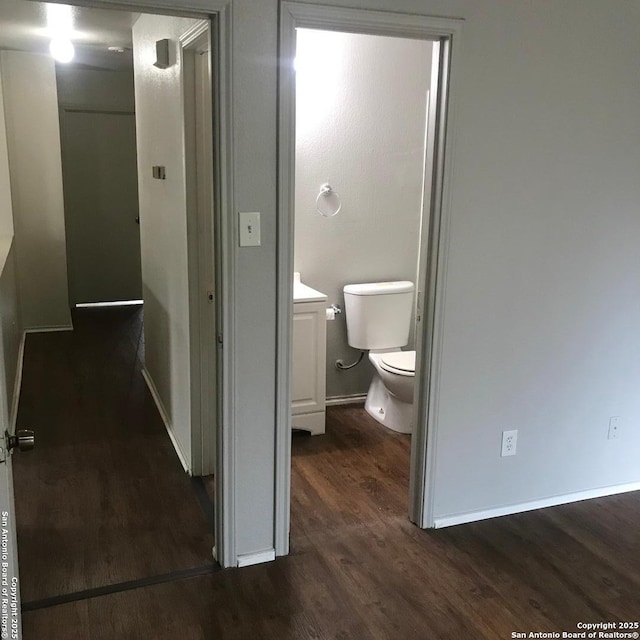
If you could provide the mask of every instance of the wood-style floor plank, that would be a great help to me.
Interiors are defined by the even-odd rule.
[[[291,555],[276,562],[154,586],[26,613],[24,617],[25,640],[81,638],[89,640],[170,640],[310,640],[418,640],[507,639],[515,631],[576,631],[576,623],[638,619],[640,606],[640,492],[583,502],[440,530],[423,531],[408,522],[407,515],[410,439],[378,426],[360,407],[333,407],[328,410],[326,436],[293,436]]]
[[[211,562],[212,532],[176,455],[157,410],[142,377],[142,312],[140,307],[73,311],[74,331],[27,335],[17,427],[36,430],[36,448],[31,452],[13,457],[22,599],[26,602],[200,566]]]

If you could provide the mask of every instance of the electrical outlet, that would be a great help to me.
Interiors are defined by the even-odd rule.
[[[518,432],[519,431],[515,430],[502,431],[502,442],[501,457],[511,456],[516,455],[517,437]]]
[[[616,439],[619,437],[622,424],[622,417],[618,416],[611,416],[609,422],[608,439]]]

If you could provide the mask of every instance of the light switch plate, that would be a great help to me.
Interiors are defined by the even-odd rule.
[[[239,242],[241,247],[261,246],[260,212],[239,212]]]

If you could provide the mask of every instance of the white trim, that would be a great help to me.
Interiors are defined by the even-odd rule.
[[[349,9],[284,1],[280,4],[278,118],[277,300],[276,367],[275,545],[278,556],[289,552],[291,458],[290,363],[291,340],[293,251],[295,144],[295,74],[293,66],[296,42],[295,29],[300,27],[440,41],[443,53],[438,69],[440,81],[436,101],[439,119],[434,149],[433,187],[429,204],[430,218],[427,284],[423,302],[423,339],[419,360],[422,364],[416,372],[416,391],[425,394],[416,406],[417,417],[412,444],[409,508],[410,519],[422,526],[430,526],[433,483],[426,481],[434,472],[433,444],[436,440],[437,372],[439,368],[442,339],[442,316],[444,305],[444,278],[448,241],[448,220],[450,209],[450,180],[453,150],[451,59],[455,50],[458,57],[462,20],[361,9]]]
[[[193,25],[184,33],[179,38],[179,40],[182,50],[189,48],[202,36],[208,32],[210,24],[208,20],[201,20]]]
[[[275,560],[276,554],[275,549],[270,549],[264,551],[239,555],[237,559],[237,567],[244,567],[262,563],[270,562]]]
[[[215,155],[214,252],[216,257],[215,288],[218,293],[215,309],[217,337],[216,377],[218,402],[217,407],[216,483],[215,536],[218,560],[223,567],[231,567],[237,564],[236,547],[236,436],[237,432],[235,402],[237,387],[234,361],[236,350],[234,322],[235,318],[235,259],[237,226],[235,222],[234,171],[232,35],[232,6],[226,1],[212,18],[211,45],[214,74],[212,85],[214,98],[214,134],[217,140],[214,150]]]
[[[38,327],[28,328],[24,329],[24,333],[37,333],[54,332],[73,331],[74,329],[73,324],[69,325],[58,325],[52,326]]]
[[[181,81],[186,189],[186,213],[189,296],[188,313],[190,366],[191,464],[193,475],[210,475],[215,473],[215,447],[216,413],[215,359],[217,355],[215,347],[215,323],[214,302],[208,300],[208,292],[213,293],[213,265],[215,260],[213,231],[215,214],[214,210],[213,157],[208,160],[199,154],[198,141],[202,131],[197,122],[198,83],[196,77],[197,64],[204,59],[198,53],[211,51],[210,20],[200,20],[193,25],[180,37],[179,57],[182,70]],[[206,104],[199,105],[209,113],[210,140],[211,150],[215,148],[213,133],[213,116],[211,100],[206,100]],[[200,172],[209,174],[209,182],[203,193]],[[202,203],[203,194],[207,197],[209,206],[205,208]],[[211,74],[207,73],[207,82],[212,91]],[[209,56],[209,72],[213,64]]]
[[[351,395],[335,396],[326,398],[325,406],[337,406],[355,404],[363,404],[366,400],[367,394],[353,394]]]
[[[610,496],[640,490],[640,482],[634,482],[625,484],[609,486],[550,497],[513,505],[440,517],[434,519],[434,528],[443,528],[502,516],[509,515],[586,500]]]
[[[103,302],[81,303],[76,303],[74,308],[92,308],[111,307],[134,306],[139,305],[143,305],[144,301],[141,299],[137,300],[129,300],[117,301]]]
[[[191,471],[187,462],[183,451],[173,432],[171,421],[161,399],[157,389],[146,367],[142,367],[142,375],[152,396],[159,413],[179,459],[186,473],[191,475]]]
[[[416,427],[412,441],[409,512],[410,519],[423,528],[433,527],[437,449],[439,386],[444,327],[445,287],[449,245],[449,224],[451,208],[451,185],[453,172],[455,79],[452,63],[460,57],[460,39],[462,24],[457,24],[451,31],[450,38],[441,40],[438,50],[438,67],[433,74],[438,76],[438,96],[432,97],[437,120],[433,151],[433,165],[429,229],[423,310],[423,342],[418,360],[425,363],[421,368],[422,376],[416,382],[416,391],[418,399]]]
[[[19,346],[14,384],[13,395],[11,403],[11,409],[9,421],[9,431],[13,434],[16,428],[19,403],[23,373],[24,356],[26,341],[26,333],[23,330]]]

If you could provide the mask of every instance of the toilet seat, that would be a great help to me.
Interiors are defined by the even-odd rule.
[[[383,354],[382,353],[379,361],[382,368],[387,371],[394,374],[411,377],[415,376],[415,369],[416,351],[397,351]]]

